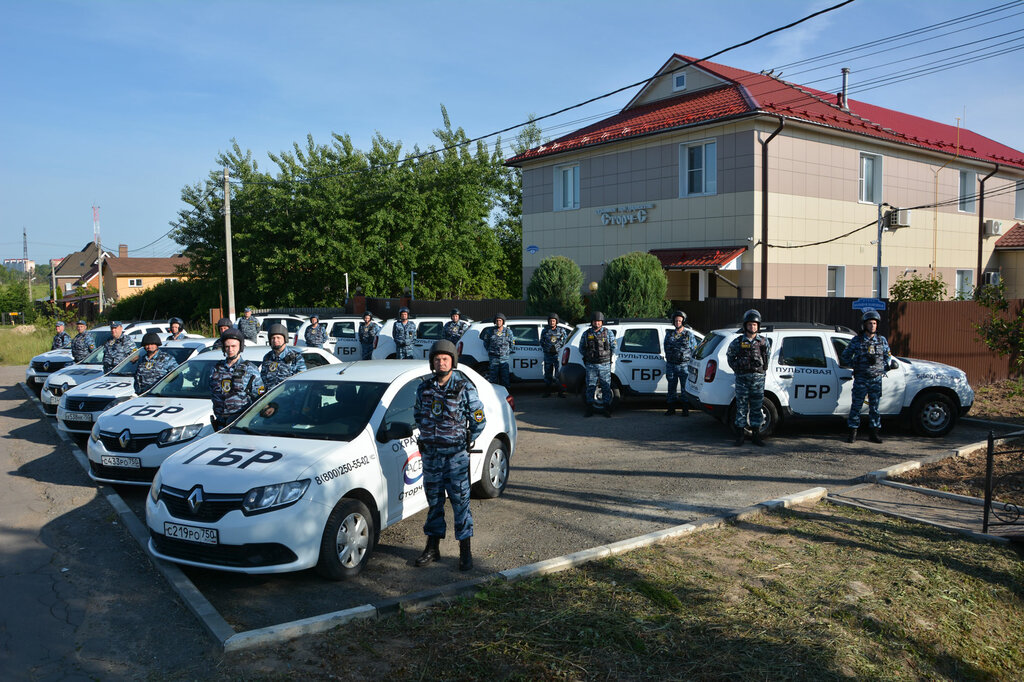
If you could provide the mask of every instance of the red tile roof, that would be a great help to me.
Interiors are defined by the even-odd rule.
[[[1017,223],[997,240],[994,246],[997,249],[1024,249],[1024,223]]]
[[[745,251],[746,247],[735,247],[684,248],[670,249],[653,249],[648,252],[657,257],[665,269],[697,268],[715,268],[725,266]]]
[[[178,266],[187,267],[189,261],[188,257],[178,256],[166,258],[133,258],[129,257],[106,260],[105,264],[115,276],[169,276],[176,275]]]
[[[696,66],[725,81],[725,85],[632,107],[632,102],[618,114],[513,157],[507,163],[512,166],[532,159],[621,139],[626,139],[692,125],[757,114],[781,115],[786,118],[954,155],[959,144],[959,156],[1024,169],[1024,153],[968,130],[854,100],[848,100],[849,111],[838,106],[836,95],[784,81],[776,77],[705,61]],[[658,72],[676,60],[694,61],[691,57],[676,54]]]

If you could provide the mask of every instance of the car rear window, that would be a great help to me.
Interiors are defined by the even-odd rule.
[[[620,353],[636,353],[657,354],[661,354],[661,347],[659,339],[659,330],[647,328],[640,329],[626,329],[619,349]]]
[[[539,345],[539,333],[536,325],[509,325],[517,345],[532,346]]]
[[[821,368],[826,367],[825,353],[821,338],[817,336],[788,336],[783,338],[778,361],[779,365]]]
[[[716,350],[726,338],[718,333],[713,333],[706,336],[703,341],[699,344],[694,353],[695,359],[702,360],[714,354]]]
[[[424,339],[436,340],[442,338],[443,324],[444,323],[436,321],[432,322],[425,321],[417,323],[417,338]]]
[[[329,336],[336,338],[346,338],[348,339],[355,338],[355,330],[353,322],[335,322],[332,326]]]

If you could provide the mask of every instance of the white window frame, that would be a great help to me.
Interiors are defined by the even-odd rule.
[[[826,271],[826,297],[845,297],[845,266],[841,265],[828,265]],[[836,274],[835,279],[835,289],[830,291],[828,284],[828,279],[829,273],[834,270]]]
[[[972,214],[976,212],[977,188],[977,173],[974,171],[962,169],[959,171],[958,192],[958,211],[962,213],[967,213]]]
[[[866,152],[860,152],[858,159],[858,203],[878,204],[882,202],[883,180],[883,159],[882,155]],[[865,163],[866,159],[872,159],[871,195],[869,196],[866,190]]]
[[[1014,218],[1017,220],[1024,220],[1024,180],[1018,180],[1016,185],[1015,196],[1015,207]]]
[[[142,282],[143,282],[142,278],[129,278],[128,285],[131,288],[140,288],[143,286]]]
[[[872,288],[872,297],[880,299],[884,298],[888,298],[889,292],[889,266],[884,266],[881,268],[882,292],[878,292],[877,288],[878,276],[877,277],[878,269],[875,265],[872,268],[872,280],[871,284]]]
[[[556,166],[554,168],[554,176],[553,180],[554,190],[554,211],[574,210],[579,209],[580,205],[579,197],[580,193],[580,167],[579,163],[573,163]],[[567,173],[571,173],[572,183],[572,196],[564,196],[564,177]]]
[[[679,145],[679,197],[708,196],[717,194],[717,140],[712,138],[693,142],[683,143]],[[701,156],[702,161],[701,174],[701,191],[688,192],[690,171],[689,165],[689,150],[700,147],[702,149]]]
[[[686,87],[686,72],[676,73],[672,74],[673,92],[685,91]]]
[[[968,299],[973,298],[974,282],[973,278],[974,272],[973,268],[967,269],[956,269],[955,290],[954,294],[956,298]]]

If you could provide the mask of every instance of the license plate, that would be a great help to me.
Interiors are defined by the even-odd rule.
[[[59,404],[60,400],[59,397],[50,394],[46,396],[42,396],[43,402],[50,405],[54,405]]]
[[[690,366],[692,367],[688,367],[688,378],[691,383],[696,383],[697,377],[697,368]]]
[[[103,466],[123,468],[141,469],[141,458],[133,457],[105,455],[101,455],[101,463]]]
[[[90,413],[86,413],[65,411],[58,416],[65,421],[82,422],[93,422],[93,415]]]
[[[165,522],[164,527],[165,537],[197,543],[215,545],[219,543],[218,534],[217,529],[190,526]]]

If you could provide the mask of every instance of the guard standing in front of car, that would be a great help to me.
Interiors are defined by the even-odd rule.
[[[176,317],[172,317],[169,321],[169,325],[168,329],[169,335],[167,340],[172,341],[185,340],[187,336],[183,328],[183,319]]]
[[[848,442],[855,443],[861,418],[860,413],[866,396],[869,410],[868,417],[871,432],[868,440],[874,443],[882,443],[879,432],[881,424],[878,410],[882,389],[882,380],[888,369],[891,359],[890,349],[885,337],[877,333],[880,316],[875,310],[867,309],[862,316],[862,331],[850,341],[841,356],[841,365],[852,368],[854,381],[851,393],[851,406],[847,422],[849,429]]]
[[[213,349],[223,349],[223,336],[224,332],[234,327],[230,319],[225,317],[218,320],[216,327],[217,327],[218,338],[215,341],[212,346]]]
[[[586,374],[586,408],[583,417],[592,417],[596,409],[602,411],[605,417],[611,417],[612,390],[611,383],[611,363],[615,332],[604,327],[604,313],[595,310],[591,316],[591,327],[584,333],[580,342],[580,347],[583,357]],[[596,392],[599,386],[602,392],[601,402],[597,403]]]
[[[738,431],[735,445],[740,446],[744,443],[745,432],[748,422],[752,432],[752,442],[760,447],[764,445],[760,432],[762,421],[762,411],[765,375],[768,362],[768,340],[759,333],[761,325],[761,315],[756,309],[750,309],[744,315],[742,332],[727,348],[727,361],[735,376],[735,392],[736,414],[734,424]]]
[[[319,316],[315,314],[310,316],[310,325],[305,329],[304,339],[308,347],[322,348],[327,340],[327,335],[325,327],[319,324]]]
[[[416,324],[409,319],[409,309],[403,306],[399,310],[399,319],[395,321],[393,329],[393,337],[396,347],[396,359],[412,359],[414,346],[416,335]]]
[[[468,328],[468,324],[461,319],[461,314],[458,308],[453,308],[450,314],[451,318],[449,322],[445,323],[442,333],[443,337],[456,345],[462,336]]]
[[[358,328],[358,338],[361,348],[362,360],[371,360],[375,341],[382,327],[372,319],[372,314],[367,310],[363,315],[363,319]]]
[[[210,375],[209,384],[214,414],[211,420],[215,430],[222,429],[231,423],[247,408],[264,393],[264,385],[259,371],[253,363],[239,359],[244,346],[244,338],[239,330],[231,328],[222,333],[220,338],[225,358],[217,363]]]
[[[664,349],[666,364],[666,378],[668,383],[667,406],[666,416],[675,415],[677,403],[683,417],[689,416],[688,404],[685,398],[679,399],[677,392],[677,386],[681,387],[685,385],[687,368],[692,356],[695,341],[693,336],[684,326],[687,316],[683,311],[679,310],[672,313],[672,321],[674,329],[666,331],[664,341]]]
[[[474,386],[460,373],[456,373],[458,355],[455,345],[445,339],[434,343],[429,353],[429,363],[434,376],[423,380],[417,389],[414,416],[420,431],[418,444],[422,459],[424,488],[428,504],[428,514],[423,528],[427,538],[425,550],[414,562],[418,568],[440,559],[439,542],[446,534],[444,511],[446,492],[452,503],[455,537],[460,543],[459,571],[472,569],[471,542],[473,523],[470,507],[470,451],[486,424],[482,403]]]
[[[548,326],[543,329],[540,335],[540,342],[543,354],[543,374],[545,385],[545,391],[542,397],[549,398],[556,384],[556,378],[555,374],[558,368],[558,356],[567,339],[567,331],[559,326],[560,318],[557,312],[551,312],[547,317]],[[564,389],[559,385],[557,394],[564,399],[566,395]]]
[[[56,329],[56,333],[53,338],[51,350],[61,349],[70,347],[72,340],[65,330],[65,323],[59,319],[55,324]]]
[[[489,329],[485,344],[488,353],[489,363],[489,373],[488,380],[492,383],[510,389],[510,370],[509,365],[510,357],[515,351],[515,341],[512,332],[505,327],[506,316],[499,312],[494,319],[494,326]]]
[[[244,310],[244,316],[237,321],[237,328],[242,334],[245,340],[255,344],[258,339],[259,323],[253,316],[253,309],[247,306]]]
[[[85,320],[79,320],[76,325],[77,329],[77,333],[71,343],[71,349],[74,361],[78,363],[85,359],[89,354],[95,350],[95,341],[91,334],[87,334],[87,324]]]
[[[169,354],[159,350],[161,343],[159,335],[152,332],[147,332],[142,339],[142,347],[146,352],[138,359],[134,380],[134,389],[136,394],[141,394],[148,390],[178,365],[177,361]]]
[[[288,331],[285,325],[278,323],[270,326],[268,333],[268,339],[272,350],[265,354],[260,371],[265,390],[269,390],[289,377],[304,371],[307,369],[303,356],[296,348],[287,346]]]
[[[104,347],[103,369],[105,374],[110,372],[113,368],[132,353],[138,347],[128,336],[123,333],[123,326],[121,322],[117,321],[112,321],[110,326],[112,337],[105,342]]]

